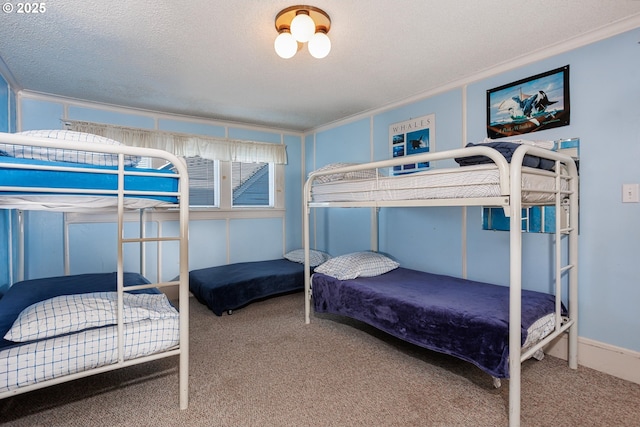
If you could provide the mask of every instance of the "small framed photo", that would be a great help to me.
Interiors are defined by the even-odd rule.
[[[570,119],[569,74],[569,65],[510,83],[487,91],[487,133],[489,138],[499,138],[528,133],[563,126],[569,125]]]

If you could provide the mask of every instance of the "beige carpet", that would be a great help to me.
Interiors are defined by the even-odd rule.
[[[191,344],[190,407],[182,412],[178,405],[177,358],[153,362],[29,393],[0,401],[0,421],[9,426],[292,426],[505,426],[508,422],[508,381],[504,381],[501,389],[493,389],[491,378],[470,364],[408,345],[360,324],[329,316],[314,316],[309,326],[303,322],[303,295],[298,293],[251,304],[229,316],[217,317],[192,298],[191,307]],[[573,371],[560,359],[547,357],[542,361],[528,361],[523,366],[522,426],[640,426],[640,386],[585,368]]]

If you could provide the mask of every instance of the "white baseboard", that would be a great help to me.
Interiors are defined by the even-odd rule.
[[[637,352],[603,343],[585,338],[579,336],[578,341],[578,364],[589,368],[594,369],[619,378],[640,384],[640,352]],[[566,333],[554,340],[545,349],[545,353],[562,359],[567,360],[568,356],[568,337]]]

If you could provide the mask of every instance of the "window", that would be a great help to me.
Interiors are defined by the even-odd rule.
[[[269,163],[252,163],[232,162],[231,182],[232,184],[232,206],[260,206],[267,207],[274,206],[273,195],[273,165]]]
[[[218,166],[216,161],[200,158],[202,157],[189,157],[184,160],[186,160],[189,177],[189,192],[190,206],[219,206],[219,194],[217,187]]]
[[[275,207],[274,187],[275,165],[271,163],[252,163],[215,161],[198,157],[185,157],[189,178],[189,188],[190,206],[197,207],[219,207],[223,208],[238,207]],[[150,158],[143,158],[137,167],[161,169],[173,167],[166,163],[161,164]],[[222,185],[230,174],[231,180],[231,186]]]
[[[536,233],[554,233],[555,227],[555,206],[534,206],[522,209],[522,231]],[[483,230],[489,230],[510,231],[510,219],[506,217],[502,208],[490,207],[484,207],[482,212]],[[562,216],[563,224],[566,222],[566,218]]]

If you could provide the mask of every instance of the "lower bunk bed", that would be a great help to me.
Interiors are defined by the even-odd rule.
[[[225,311],[229,314],[236,310],[254,302],[279,295],[302,291],[304,287],[305,278],[304,253],[301,249],[285,253],[284,258],[280,259],[236,263],[193,270],[189,272],[189,289],[198,301],[205,305],[217,316],[221,316]],[[318,251],[311,251],[311,268],[329,259],[328,254]]]
[[[313,304],[315,312],[337,314],[361,321],[403,340],[427,349],[451,355],[474,364],[495,379],[509,378],[509,288],[502,286],[398,267],[386,273],[369,277],[341,280],[329,275],[317,272],[312,276]],[[558,320],[555,311],[555,296],[544,293],[522,290],[522,320],[521,324],[522,348],[525,352],[553,331]],[[564,323],[567,319],[561,318],[559,322]]]
[[[148,288],[124,293],[122,318],[123,340],[122,355],[118,350],[117,273],[97,273],[29,280],[15,283],[0,300],[0,393],[11,392],[46,381],[68,376],[111,365],[121,357],[124,361],[150,356],[177,348],[180,342],[179,312],[157,288]],[[151,283],[138,273],[123,273],[124,286],[147,286]]]

